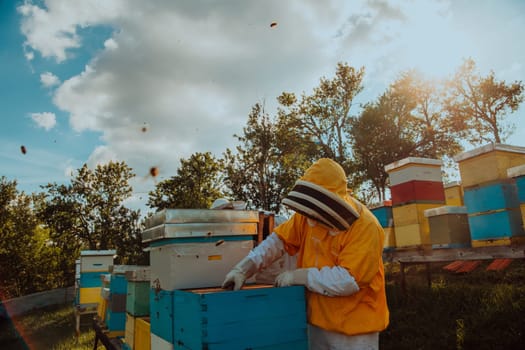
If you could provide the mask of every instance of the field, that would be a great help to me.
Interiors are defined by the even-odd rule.
[[[395,264],[386,264],[388,301],[391,313],[391,322],[389,328],[380,335],[380,346],[381,350],[396,349],[521,349],[525,349],[525,260],[514,260],[509,267],[502,271],[485,271],[486,262],[474,271],[466,274],[458,274],[442,270],[443,264],[431,265],[432,278],[430,288],[427,284],[426,271],[423,265],[415,265],[406,269],[406,291],[402,290],[400,284],[399,266]],[[4,320],[0,322],[0,348],[4,350],[54,350],[93,349],[94,333],[90,329],[89,319],[83,319],[81,335],[77,344],[74,332],[74,318],[71,304],[37,311],[17,318],[11,322]],[[27,347],[21,338],[28,342]]]

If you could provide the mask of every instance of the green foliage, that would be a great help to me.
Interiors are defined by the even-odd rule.
[[[264,110],[262,105],[256,103],[253,107],[248,119],[247,125],[243,129],[243,136],[235,135],[240,143],[235,154],[229,149],[224,153],[225,167],[225,176],[224,183],[228,187],[230,195],[236,199],[246,201],[250,208],[260,209],[279,213],[281,200],[283,196],[293,185],[308,162],[307,157],[300,152],[302,143],[299,139],[293,139],[293,134],[283,122],[283,118],[276,120],[271,118]]]
[[[33,209],[35,198],[18,191],[16,181],[9,182],[5,177],[0,177],[0,293],[4,298],[15,297],[30,293],[58,287],[61,283],[62,273],[56,268],[60,252],[50,243],[48,231],[40,225],[37,217]]]
[[[335,77],[331,79],[325,77],[321,78],[319,86],[314,89],[313,94],[309,95],[304,94],[299,102],[292,93],[283,93],[278,100],[282,106],[288,109],[287,115],[289,128],[293,128],[295,133],[303,140],[315,143],[317,147],[316,158],[324,157],[333,159],[342,165],[346,172],[349,173],[350,153],[351,147],[346,133],[351,117],[350,112],[354,98],[363,90],[362,82],[364,75],[364,67],[357,69],[345,63],[339,62],[336,68]]]
[[[516,111],[524,98],[523,92],[524,86],[521,81],[508,84],[504,81],[498,81],[492,71],[485,77],[481,76],[477,71],[475,63],[472,59],[466,59],[453,78],[447,82],[446,91],[446,97],[444,103],[444,111],[449,117],[449,124],[456,130],[461,132],[468,142],[475,145],[490,142],[501,143],[512,133],[512,125],[506,124],[505,119],[506,115]]]
[[[441,106],[439,98],[438,87],[432,82],[426,81],[415,71],[407,71],[399,77],[376,102],[365,105],[361,115],[353,120],[348,132],[351,140],[354,159],[351,174],[356,177],[362,182],[370,181],[380,202],[385,199],[385,190],[388,184],[388,175],[384,169],[386,165],[409,156],[416,157],[439,158],[456,154],[461,148],[457,140],[457,133],[449,127],[440,111]]]
[[[223,167],[222,160],[218,160],[209,152],[192,154],[188,160],[180,159],[181,165],[177,171],[177,175],[162,181],[157,184],[154,191],[149,193],[148,206],[154,208],[158,211],[167,208],[193,208],[198,209],[209,208],[214,200],[223,196],[222,190],[221,175]]]
[[[64,255],[61,265],[70,273],[67,277],[70,286],[73,282],[74,272],[74,263],[79,254],[80,249],[116,249],[120,258],[117,263],[130,263],[147,260],[147,256],[142,252],[139,220],[141,215],[138,210],[134,211],[125,207],[123,202],[131,196],[132,189],[128,182],[134,175],[129,167],[123,162],[110,162],[103,165],[99,165],[93,170],[84,165],[68,185],[55,184],[49,184],[43,187],[47,192],[39,207],[39,216],[49,229],[54,244],[61,249]]]

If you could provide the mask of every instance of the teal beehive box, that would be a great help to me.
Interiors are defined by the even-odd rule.
[[[194,290],[175,290],[173,296],[174,349],[207,349],[211,350],[250,349],[308,349],[305,297],[305,291],[303,286],[277,287],[262,285],[251,285],[237,291],[230,291],[218,288]]]
[[[149,266],[144,266],[139,269],[132,271],[126,271],[126,278],[128,282],[127,287],[126,312],[135,317],[146,316],[150,315],[150,270]]]

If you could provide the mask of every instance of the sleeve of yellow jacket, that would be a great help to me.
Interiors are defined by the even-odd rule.
[[[327,330],[353,335],[382,331],[387,327],[389,320],[389,313],[386,301],[384,271],[382,256],[384,237],[384,231],[373,214],[365,207],[352,203],[360,213],[360,218],[356,220],[349,230],[334,236],[329,234],[328,230],[320,225],[316,226],[309,225],[306,218],[299,214],[295,214],[285,223],[274,229],[278,236],[283,240],[285,248],[290,255],[297,254],[297,268],[318,268],[339,266],[346,269],[354,278],[360,289],[353,295],[330,297],[307,290],[307,301],[308,319],[310,323]]]

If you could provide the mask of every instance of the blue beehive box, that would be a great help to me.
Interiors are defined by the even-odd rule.
[[[151,287],[150,294],[150,332],[172,344],[174,339],[173,334],[174,325],[173,322],[173,291],[159,290]]]
[[[102,283],[101,278],[101,272],[85,272],[80,274],[80,277],[79,282],[80,288],[84,288],[101,287]]]
[[[517,188],[515,182],[511,181],[499,181],[499,182],[466,188],[464,190],[464,200],[468,214],[480,213],[485,212],[504,209],[519,209],[520,206],[518,196]]]
[[[380,206],[370,209],[371,211],[376,217],[383,228],[390,227],[394,226],[393,225],[393,219],[392,206],[390,205],[382,205],[384,206]]]
[[[110,282],[110,286],[109,286],[111,294],[127,294],[127,279],[126,279],[124,274],[118,274],[112,273],[111,279]]]
[[[494,211],[486,213],[469,214],[468,218],[472,241],[481,240],[495,240],[515,237],[516,236],[521,236],[524,234],[522,224],[521,213],[519,209],[512,210],[508,210]]]
[[[211,350],[250,349],[308,349],[305,295],[304,286],[295,286],[280,288],[256,285],[247,287],[238,291],[226,291],[222,289],[180,290],[175,290],[173,295],[174,349],[207,349]]]
[[[121,331],[125,330],[126,314],[125,312],[114,312],[112,311],[108,308],[106,311],[105,324],[106,328],[110,331]]]

